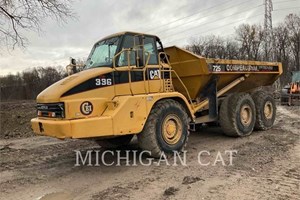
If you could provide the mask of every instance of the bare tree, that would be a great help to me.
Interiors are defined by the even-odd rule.
[[[65,23],[67,18],[74,17],[74,14],[71,8],[71,0],[0,0],[0,45],[14,48],[17,46],[21,47],[25,47],[27,43],[27,38],[23,35],[24,31],[37,31],[37,32],[41,30],[41,26],[45,18],[49,17],[53,18],[59,22]]]
[[[290,71],[292,58],[291,60],[291,50],[288,29],[285,23],[280,23],[277,27],[273,28],[275,55],[276,62],[277,61],[282,62],[284,67],[283,74],[281,77],[281,85],[285,85],[291,77]]]
[[[191,38],[189,44],[190,42],[190,44],[186,46],[186,49],[194,53],[199,55],[204,56],[204,50],[206,47],[206,41],[204,37],[201,37],[197,38]]]
[[[289,36],[288,29],[285,24],[281,23],[278,26],[273,29],[273,32],[275,44],[275,57],[277,61],[287,60],[289,56],[290,48]]]
[[[263,29],[261,25],[257,25],[241,24],[236,30],[237,39],[240,43],[241,51],[241,55],[243,59],[258,60],[262,46],[262,42],[264,37],[264,34]]]
[[[299,16],[295,14],[291,14],[286,17],[285,21],[287,28],[289,36],[289,40],[291,49],[293,53],[294,63],[295,61],[295,68],[294,66],[293,70],[299,70],[300,72],[300,16]]]
[[[207,40],[206,44],[205,53],[206,57],[216,58],[220,58],[221,59],[225,58],[225,52],[224,39],[219,36],[217,36],[211,35],[206,38]]]
[[[25,87],[26,95],[26,99],[34,99],[36,96],[36,94],[39,90],[40,84],[41,86],[40,79],[38,72],[36,68],[31,69],[33,70],[27,70],[22,72],[22,77]]]
[[[231,38],[223,38],[219,36],[209,35],[211,36],[207,36],[196,38],[191,38],[189,44],[185,48],[190,51],[191,51],[196,54],[206,57],[215,58],[226,59],[224,58],[231,59],[238,59],[239,57],[239,47],[237,42]]]
[[[226,52],[226,44],[225,40],[221,37],[220,36],[210,35],[210,36],[195,38],[191,38],[190,43],[190,45],[187,45],[186,48],[194,53],[205,57],[218,58],[226,58],[227,53]]]
[[[225,42],[225,54],[227,59],[239,59],[239,47],[238,42],[237,42],[230,38],[227,38]]]

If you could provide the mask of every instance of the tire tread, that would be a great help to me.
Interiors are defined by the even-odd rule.
[[[162,100],[156,103],[152,109],[149,115],[145,125],[143,131],[137,135],[138,137],[138,142],[141,149],[150,151],[152,157],[158,157],[161,155],[162,151],[156,138],[156,122],[162,112],[166,109],[171,106],[175,106],[184,111],[183,124],[187,124],[188,126],[188,116],[184,107],[178,102],[174,100],[170,99],[165,99],[167,100]],[[189,134],[189,130],[187,135],[185,143],[180,151],[182,151],[185,147],[187,143]]]

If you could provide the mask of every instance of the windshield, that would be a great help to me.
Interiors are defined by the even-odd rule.
[[[85,68],[87,69],[95,67],[106,66],[112,66],[112,61],[117,49],[119,42],[119,37],[114,37],[109,39],[103,40],[97,43],[93,48],[86,62],[86,64]]]

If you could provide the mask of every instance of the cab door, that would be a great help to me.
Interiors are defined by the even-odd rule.
[[[161,68],[159,65],[158,58],[158,53],[156,43],[156,38],[151,36],[145,36],[144,41],[144,42],[145,62],[147,75],[147,79],[149,91],[151,93],[162,92],[163,88],[163,81],[162,83],[163,78]]]
[[[144,80],[144,76],[146,77],[142,67],[137,67],[136,58],[137,54],[135,53],[138,52],[133,50],[136,43],[135,38],[137,36],[135,36],[131,34],[127,34],[129,35],[124,35],[124,37],[121,46],[121,50],[126,49],[133,49],[130,51],[123,51],[119,56],[117,59],[116,70],[114,73],[115,75],[114,76],[117,83],[115,89],[116,87],[116,95],[141,94],[147,93],[147,89],[146,84]]]

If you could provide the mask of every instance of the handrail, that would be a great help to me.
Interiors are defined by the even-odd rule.
[[[131,94],[132,95],[133,95],[132,86],[131,75],[130,60],[130,51],[127,51],[127,61],[129,70],[128,71],[129,86],[129,87]]]
[[[170,65],[170,70],[167,70],[171,72],[170,75],[171,80],[172,78],[171,73],[173,72],[183,87],[188,97],[189,102],[190,101],[192,109],[194,109],[194,105],[192,103],[192,99],[189,93],[187,88],[179,76],[175,70],[172,70],[172,67],[168,58],[167,54],[164,52],[160,52],[159,55],[159,59],[160,57],[160,55],[164,55],[167,62],[166,65],[167,63],[169,67]],[[159,63],[162,67],[164,65],[160,64],[162,63],[160,59],[159,61]]]
[[[113,58],[113,68],[117,71],[118,71],[116,67],[116,63],[115,62],[117,61],[115,61],[117,57],[123,53],[123,52],[128,51],[126,52],[131,51],[133,50],[129,48],[124,48],[126,49],[122,49],[121,51],[116,54],[115,55]],[[128,68],[130,68],[130,65],[128,65]]]
[[[170,68],[168,71],[171,72],[171,70],[172,68],[167,55],[165,52],[160,52],[158,55],[159,61],[159,65],[164,71],[164,67],[160,58],[162,54],[163,56],[164,54],[165,59],[166,57],[167,62],[166,65],[167,63]],[[165,84],[163,84],[163,91],[165,91]],[[170,72],[170,79],[172,80],[172,74]],[[164,73],[163,76],[163,80],[165,80],[164,77]]]
[[[131,94],[133,95],[132,87],[132,83],[131,74],[132,69],[130,61],[130,53],[134,51],[136,51],[132,48],[125,48],[127,49],[123,49],[119,52],[113,57],[113,67],[115,71],[119,71],[116,66],[116,58],[122,54],[123,52],[127,52],[127,61],[128,71],[129,85]],[[146,77],[145,73],[148,68],[147,68],[150,58],[150,53],[147,51],[145,51],[145,54],[147,54],[146,62],[144,64],[146,65],[142,68],[136,67],[137,71],[142,71],[143,73],[143,77],[145,93],[148,93],[148,90],[150,91],[149,87],[147,91],[146,84]],[[148,84],[149,86],[149,83]]]

